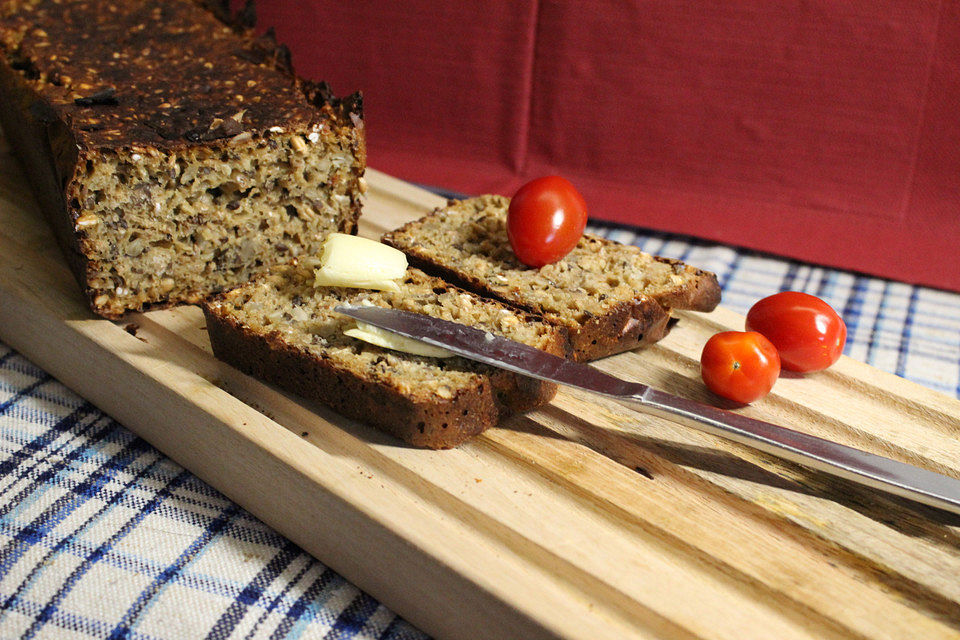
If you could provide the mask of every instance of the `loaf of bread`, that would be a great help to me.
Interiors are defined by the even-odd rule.
[[[715,275],[673,260],[648,255],[638,249],[586,233],[567,257],[538,269],[522,265],[514,255],[507,236],[506,221],[509,198],[490,195],[454,202],[383,236],[383,242],[406,252],[411,264],[480,295],[496,299],[566,329],[569,356],[580,361],[596,359],[661,339],[669,328],[671,308],[710,311],[720,302],[720,289]]]
[[[321,402],[342,414],[377,427],[414,445],[432,448],[450,448],[494,425],[510,415],[550,402],[557,386],[456,357],[444,358],[417,356],[376,346],[343,334],[354,321],[332,310],[337,304],[371,304],[418,312],[478,327],[562,356],[562,330],[491,300],[482,299],[411,268],[395,293],[336,287],[314,287],[313,270],[319,260],[304,258],[203,303],[209,334],[215,355],[246,373],[274,383],[298,395]]]
[[[242,20],[226,23],[228,3],[213,3],[214,12],[192,0],[128,0],[110,3],[84,0],[3,1],[0,8],[0,119],[94,311],[109,318],[150,305],[190,302],[247,281],[276,263],[316,252],[329,231],[355,231],[366,158],[360,95],[337,100],[326,86],[296,78],[286,50],[269,35],[254,37],[249,11],[241,13]]]

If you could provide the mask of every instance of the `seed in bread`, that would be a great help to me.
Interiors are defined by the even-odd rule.
[[[341,414],[374,425],[414,445],[435,448],[450,448],[515,414],[547,403],[556,392],[556,386],[457,357],[437,358],[413,355],[373,345],[344,334],[355,321],[332,310],[338,304],[370,304],[413,311],[470,325],[561,355],[564,339],[560,329],[494,301],[483,299],[410,268],[398,291],[383,292],[341,287],[313,287],[313,273],[317,259],[310,258],[280,267],[250,283],[216,297],[203,305],[214,355],[250,374],[277,384],[304,397],[326,404]]]
[[[383,241],[407,253],[411,264],[465,288],[535,314],[567,330],[572,358],[583,361],[603,357],[660,339],[668,330],[670,308],[710,311],[719,303],[720,291],[715,275],[675,261],[650,255],[636,248],[586,233],[572,251],[561,260],[536,269],[524,265],[514,255],[507,236],[506,221],[509,198],[489,195],[460,201],[451,201],[449,205],[383,236]]]
[[[298,79],[291,70],[288,52],[269,36],[256,37],[248,25],[226,24],[212,12],[189,0],[134,0],[112,3],[83,0],[39,0],[32,2],[4,2],[0,9],[0,121],[19,156],[94,311],[109,318],[149,305],[196,301],[208,294],[240,284],[275,263],[317,251],[328,232],[355,232],[365,161],[364,133],[360,95],[340,100],[324,85]]]

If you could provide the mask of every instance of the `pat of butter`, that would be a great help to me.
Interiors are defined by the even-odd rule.
[[[416,355],[443,358],[451,357],[456,355],[445,349],[387,331],[357,320],[357,327],[343,331],[345,335],[379,346]]]
[[[376,241],[341,233],[332,233],[327,238],[321,248],[320,267],[316,269],[314,286],[337,286],[390,291],[399,291],[400,287],[396,281],[404,277],[407,269],[407,258],[401,251]]]

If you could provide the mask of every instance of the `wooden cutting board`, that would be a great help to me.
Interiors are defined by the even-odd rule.
[[[213,359],[198,308],[187,307],[135,315],[118,324],[91,317],[11,155],[0,154],[0,338],[337,571],[423,629],[449,638],[927,638],[960,637],[960,519],[879,494],[579,392],[562,391],[552,404],[448,452],[418,450],[245,376]],[[773,394],[742,412],[960,478],[960,402],[846,358],[825,373],[780,379]],[[597,367],[698,400],[711,401],[698,377],[698,354],[709,334],[742,325],[743,318],[722,308],[710,314],[683,313],[677,327],[661,344],[598,362]],[[373,237],[421,214],[441,199],[372,170],[361,234]]]

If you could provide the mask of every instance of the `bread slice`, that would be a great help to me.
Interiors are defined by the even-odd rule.
[[[413,311],[469,324],[562,356],[562,330],[494,301],[482,299],[414,269],[409,270],[399,292],[380,292],[340,287],[314,288],[312,275],[317,259],[303,259],[203,303],[209,334],[215,355],[248,374],[274,383],[294,393],[322,403],[351,418],[376,426],[414,445],[432,448],[449,448],[493,426],[509,416],[550,402],[557,386],[456,357],[444,359],[412,355],[375,346],[343,334],[354,321],[332,310],[338,303],[371,304]]]
[[[715,275],[674,260],[652,256],[632,247],[586,233],[571,253],[558,262],[536,269],[520,264],[510,247],[505,222],[510,199],[500,196],[488,195],[459,201],[451,201],[448,206],[384,235],[382,241],[405,252],[413,265],[485,297],[493,298],[544,318],[547,322],[566,329],[571,357],[581,361],[597,359],[661,339],[669,329],[671,308],[710,311],[720,302],[720,289]]]
[[[268,36],[256,37],[249,24],[225,24],[223,3],[212,3],[219,15],[190,0],[144,0],[114,3],[38,0],[30,2],[4,2],[0,8],[0,122],[19,157],[94,312],[111,317],[150,305],[197,301],[210,293],[233,287],[293,256],[315,254],[329,231],[355,231],[365,162],[365,146],[360,95],[337,100],[326,86],[301,80],[293,74],[287,50]]]

